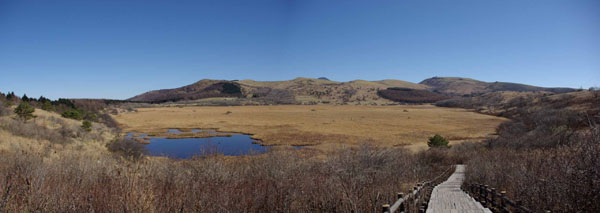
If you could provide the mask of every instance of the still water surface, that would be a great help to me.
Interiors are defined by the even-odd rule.
[[[162,137],[153,137],[149,139],[150,143],[145,145],[149,152],[148,154],[154,156],[163,156],[172,158],[185,159],[198,155],[213,154],[217,153],[232,156],[255,154],[260,154],[269,150],[269,147],[258,144],[256,140],[250,138],[250,135],[238,134],[234,134],[230,137],[223,137],[223,136],[204,138],[191,138],[169,139]],[[170,129],[167,133],[183,133],[176,129]],[[213,130],[191,130],[194,132],[207,131],[213,133],[218,133]],[[148,136],[145,134],[141,134],[137,137],[143,137]],[[128,137],[133,137],[133,133],[128,133]]]

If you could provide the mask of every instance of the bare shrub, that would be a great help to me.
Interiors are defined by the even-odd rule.
[[[4,102],[0,101],[0,116],[7,116],[11,114],[12,112],[7,106]]]
[[[98,117],[98,121],[101,123],[105,124],[107,127],[115,130],[118,131],[120,130],[119,124],[109,115],[105,113],[104,114],[100,114]]]
[[[41,126],[35,123],[31,122],[25,122],[17,120],[9,119],[2,119],[0,122],[0,128],[8,131],[15,135],[40,140],[47,140],[53,143],[57,143],[61,144],[64,143],[68,143],[72,141],[72,137],[68,137],[52,129],[48,129],[47,127]]]
[[[499,138],[488,141],[489,146],[499,146],[517,148],[532,148],[555,147],[560,145],[564,145],[569,142],[571,137],[580,129],[584,128],[586,124],[585,118],[569,110],[544,109],[533,113],[525,114],[513,120],[501,124],[498,129]]]
[[[600,132],[597,126],[591,130],[573,137],[570,145],[547,149],[528,149],[517,151],[507,148],[499,148],[486,150],[468,161],[468,181],[476,183],[484,183],[496,188],[506,190],[512,198],[523,201],[526,206],[538,210],[548,210],[564,212],[600,212],[600,205],[597,201],[600,197]]]
[[[258,98],[258,100],[265,104],[292,104],[296,103],[295,96],[291,91],[280,89],[270,89],[268,93],[263,97]]]
[[[134,140],[125,138],[126,139],[122,139],[114,140],[107,144],[107,149],[112,152],[117,153],[123,156],[127,159],[136,161],[142,159],[147,150],[143,144],[141,144]]]
[[[315,156],[300,151],[288,150],[276,151],[263,155],[229,158],[216,155],[181,161],[162,159],[127,161],[102,155],[91,157],[87,154],[72,152],[65,153],[59,158],[49,161],[34,153],[22,152],[0,153],[0,200],[0,208],[5,212],[121,212],[125,211],[144,212],[232,212],[346,212],[350,211],[371,212],[380,211],[380,205],[394,200],[396,192],[406,190],[414,184],[442,172],[426,168],[421,168],[415,155],[403,149],[386,149],[363,146],[356,148],[344,148],[324,157]]]

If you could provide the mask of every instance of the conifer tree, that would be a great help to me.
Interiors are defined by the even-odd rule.
[[[35,118],[35,114],[34,116],[33,113],[35,110],[35,108],[28,103],[24,101],[23,101],[16,107],[14,111],[19,117],[25,121],[26,121],[32,118]]]

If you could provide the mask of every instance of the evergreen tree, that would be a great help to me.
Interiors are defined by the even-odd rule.
[[[12,100],[17,97],[15,96],[14,92],[9,92],[6,97],[8,101],[9,100]]]
[[[46,101],[50,102],[50,99],[43,97],[45,96],[40,96],[38,100],[38,102],[43,103],[48,102]]]
[[[82,123],[82,124],[81,128],[85,130],[86,131],[90,132],[92,129],[91,130],[92,124],[90,121],[86,120],[85,119]]]
[[[29,98],[25,93],[22,98],[21,97],[22,101],[29,101]]]
[[[47,101],[44,101],[41,107],[41,109],[48,111],[53,111],[54,109],[54,108],[50,101],[49,100],[45,100]]]
[[[66,111],[65,110],[62,114],[61,113],[62,117],[74,119],[79,120],[81,120],[83,116],[81,112],[75,109],[71,109]]]
[[[19,117],[25,121],[35,117],[33,114],[33,113],[35,110],[35,108],[26,102],[23,101],[16,107],[14,111]]]
[[[432,137],[430,137],[428,143],[427,141],[428,146],[432,148],[437,147],[443,147],[447,148],[451,146],[449,146],[449,141],[440,135],[438,134],[437,134]]]

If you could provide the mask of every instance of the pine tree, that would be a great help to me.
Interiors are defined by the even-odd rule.
[[[43,96],[40,96],[38,100],[38,102],[44,103],[48,101],[49,103],[50,101],[51,100]]]
[[[14,93],[15,92],[9,92],[6,97],[8,101],[9,100],[12,100],[16,97]]]
[[[37,117],[32,113],[35,111],[35,108],[26,102],[23,101],[16,107],[14,111],[19,117],[25,121],[29,120],[29,119]]]
[[[430,137],[428,142],[428,146],[433,148],[436,147],[447,147],[445,148],[451,147],[447,144],[449,144],[449,141],[440,135],[438,134],[437,134],[432,137]]]
[[[54,109],[54,108],[50,101],[49,100],[45,100],[47,101],[44,101],[41,107],[41,109],[48,111],[53,111]]]

